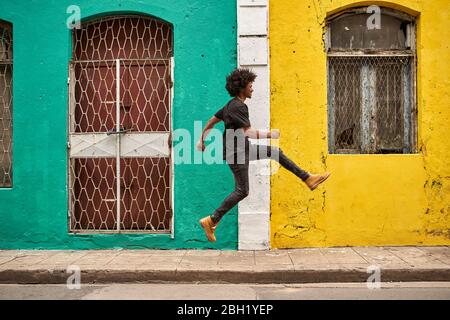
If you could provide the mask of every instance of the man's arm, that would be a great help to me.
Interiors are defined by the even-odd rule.
[[[245,127],[244,130],[245,135],[253,139],[261,139],[272,138],[276,139],[279,138],[280,134],[278,130],[264,131],[258,130],[251,127]]]
[[[202,132],[202,134],[197,144],[197,149],[204,151],[205,148],[204,141],[206,138],[209,132],[218,122],[222,121],[223,120],[215,116],[212,116],[208,121],[205,126]]]
[[[255,139],[279,138],[279,131],[277,130],[265,131],[259,130],[252,128],[249,118],[248,108],[245,104],[244,107],[242,107],[235,109],[231,116],[235,124],[244,129],[244,134],[250,138]]]

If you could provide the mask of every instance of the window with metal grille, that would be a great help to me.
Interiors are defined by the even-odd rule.
[[[13,66],[12,49],[12,25],[4,21],[0,21],[0,187],[12,187],[12,70]]]
[[[415,153],[416,120],[415,83],[416,66],[415,31],[415,17],[386,8],[380,8],[379,25],[369,29],[368,20],[374,17],[364,8],[351,8],[328,18],[327,25],[326,42],[328,73],[328,115],[329,153]]]

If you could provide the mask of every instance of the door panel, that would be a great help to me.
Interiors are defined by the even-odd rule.
[[[121,118],[121,126],[125,128],[132,128],[134,132],[153,131],[169,131],[170,125],[170,120],[168,115],[170,114],[169,106],[170,90],[170,72],[169,61],[154,61],[126,60],[121,63],[122,84],[121,96],[124,115]]]
[[[75,87],[75,96],[76,98],[74,111],[74,131],[82,133],[93,132],[106,132],[115,126],[116,120],[115,100],[116,95],[115,78],[116,70],[114,62],[81,62],[74,63]]]
[[[72,211],[73,209],[72,229],[89,229],[110,230],[115,228],[116,222],[116,194],[115,190],[116,182],[116,158],[75,158],[71,160],[73,173],[74,181],[72,189],[73,203]]]
[[[121,163],[122,180],[121,184],[123,188],[122,197],[122,202],[123,216],[121,229],[130,230],[151,230],[155,231],[168,230],[170,226],[170,217],[171,213],[169,205],[170,186],[168,184],[170,176],[170,167],[169,158],[122,158]]]

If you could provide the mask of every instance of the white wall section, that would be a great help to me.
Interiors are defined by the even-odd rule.
[[[266,131],[270,130],[270,77],[269,70],[268,15],[269,15],[268,0],[237,0],[238,57],[238,66],[250,68],[258,75],[253,86],[254,90],[252,99],[245,100],[249,110],[252,127]],[[270,248],[270,236],[269,232],[270,224],[270,161],[266,160],[250,161],[249,176],[250,195],[238,204],[239,220],[239,227],[238,234],[239,238],[238,245],[239,250],[266,250]],[[257,140],[251,139],[251,143],[269,144],[269,139]]]

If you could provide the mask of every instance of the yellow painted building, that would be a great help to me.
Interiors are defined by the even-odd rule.
[[[286,154],[308,171],[316,172],[331,171],[332,175],[325,183],[312,192],[298,182],[298,178],[285,170],[280,170],[271,177],[271,214],[270,227],[271,247],[278,248],[301,247],[403,245],[450,245],[450,113],[448,91],[450,84],[449,38],[450,18],[448,0],[413,0],[356,2],[347,0],[270,0],[269,20],[271,107],[271,128],[279,128],[281,132],[280,146]],[[330,43],[327,20],[346,9],[371,5],[389,8],[413,17],[416,31],[412,40],[415,44],[415,56],[412,63],[411,96],[403,96],[410,101],[413,115],[411,123],[412,150],[403,153],[346,152],[340,153],[330,152],[330,139],[337,139],[330,128],[330,94],[338,98],[344,89],[336,87],[331,91],[328,64],[330,58],[326,50]],[[385,88],[395,87],[395,81]]]

